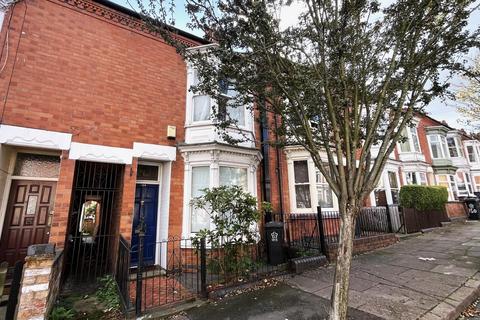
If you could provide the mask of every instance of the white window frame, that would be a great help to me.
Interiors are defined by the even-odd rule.
[[[332,206],[330,207],[322,207],[322,209],[329,210],[333,210],[337,207],[338,209],[338,203],[336,207],[336,198],[335,194],[326,180],[322,173],[316,168],[315,173],[315,184],[317,200],[316,204],[319,205],[318,201],[319,201],[318,191],[318,187],[319,185],[323,185],[328,187],[331,193],[332,201]],[[318,182],[317,178],[318,176],[319,174],[323,180],[323,182]]]
[[[288,180],[289,191],[290,197],[290,210],[292,214],[299,213],[309,213],[316,214],[317,212],[318,197],[316,185],[316,171],[317,169],[311,157],[302,155],[292,155],[292,157],[287,160]],[[296,195],[294,179],[294,161],[302,161],[307,160],[309,179],[311,208],[297,208],[296,203]],[[323,208],[327,211],[338,211],[338,200],[335,194],[333,194],[333,200],[334,204],[333,208]]]
[[[445,136],[438,134],[431,134],[427,135],[428,145],[429,143],[429,149],[432,159],[450,159],[449,151],[448,149],[448,145],[446,141],[446,136]],[[438,140],[440,147],[441,156],[439,157],[434,157],[434,155],[432,151],[432,137],[434,136],[439,139]]]
[[[257,196],[256,169],[255,165],[252,168],[252,163],[247,163],[224,161],[219,161],[211,159],[210,153],[205,152],[205,159],[193,161],[185,164],[184,185],[184,208],[183,212],[182,235],[183,238],[190,238],[196,234],[191,231],[191,227],[192,207],[190,203],[192,196],[192,168],[197,167],[209,167],[209,184],[208,188],[211,188],[220,186],[220,167],[230,167],[246,169],[247,171],[247,190],[245,190],[254,196]],[[210,228],[216,227],[210,222]],[[188,247],[188,243],[183,244]]]
[[[458,158],[463,157],[463,151],[461,147],[461,142],[459,138],[455,136],[448,136],[446,137],[448,153],[451,159],[452,158]],[[455,145],[456,153],[457,151],[457,156],[453,157],[450,154],[450,148],[448,144],[448,139],[453,139]]]
[[[410,151],[403,151],[401,145],[401,143],[397,143],[397,149],[399,153],[422,153],[422,151],[420,143],[417,124],[414,125],[416,126],[410,127],[405,127],[405,130],[407,134],[407,141],[406,141],[409,145]],[[416,150],[415,145],[413,138],[412,131],[415,132],[415,135],[417,139],[418,147],[419,150]]]
[[[404,177],[405,185],[424,185],[428,185],[428,181],[427,174],[426,172],[414,171],[404,171]],[[408,177],[409,174],[413,175],[414,178],[416,183],[409,183],[408,180],[409,180]],[[423,175],[425,183],[423,184],[422,183],[422,175]]]
[[[246,106],[238,106],[238,108],[243,108],[243,124],[239,124],[233,125],[234,128],[238,127],[240,129],[244,130],[248,130],[247,126],[248,122],[247,115],[248,110],[247,110]],[[221,96],[228,100],[234,98],[234,97],[224,93],[221,93]],[[229,117],[228,110],[228,103],[227,101],[225,108],[225,113],[226,117]],[[233,83],[229,82],[228,81],[228,86],[232,84],[234,85]],[[228,93],[228,89],[227,87],[227,91]]]
[[[466,157],[469,163],[472,164],[472,163],[475,164],[479,162],[479,155],[477,147],[475,144],[467,144],[469,145],[465,145],[465,151]],[[468,147],[471,147],[473,152],[474,160],[475,161],[471,161],[470,158],[470,154],[468,151]]]

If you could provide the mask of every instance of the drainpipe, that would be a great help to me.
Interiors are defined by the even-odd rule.
[[[279,196],[279,201],[281,217],[281,221],[283,222],[284,207],[283,202],[283,195],[282,180],[283,182],[282,176],[282,172],[280,168],[280,149],[278,144],[279,140],[278,133],[278,129],[277,116],[278,115],[274,114],[275,138],[277,143],[275,147],[276,149],[276,166],[275,170],[277,175],[278,184]]]
[[[260,132],[261,130],[260,137],[261,143],[262,165],[262,186],[263,200],[267,202],[271,202],[271,181],[269,169],[269,151],[268,138],[269,140],[268,133],[268,125],[267,114],[265,108],[261,108],[260,113]],[[264,99],[259,103],[265,104]]]

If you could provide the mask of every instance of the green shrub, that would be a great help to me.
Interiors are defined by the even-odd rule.
[[[73,319],[75,316],[75,312],[72,310],[62,306],[56,306],[52,311],[49,318],[51,320],[64,320]]]
[[[103,303],[107,309],[120,309],[120,299],[117,292],[116,281],[110,274],[99,279],[100,285],[98,289],[95,294],[99,301]]]
[[[448,200],[448,191],[446,187],[440,186],[407,185],[401,187],[400,194],[400,206],[407,208],[414,208],[420,211],[436,209],[443,209],[445,204]]]
[[[259,236],[257,224],[260,218],[257,199],[249,193],[244,191],[242,187],[236,186],[223,186],[215,188],[209,189],[204,189],[204,195],[196,198],[192,200],[192,204],[196,209],[203,210],[209,217],[212,224],[216,228],[200,230],[192,240],[193,244],[198,246],[202,238],[205,238],[207,242],[214,248],[223,248],[221,258],[213,259],[209,259],[208,266],[211,272],[218,273],[225,278],[234,275],[243,276],[247,275],[255,269],[257,265],[250,254],[251,246],[255,245]],[[269,208],[266,203],[267,211]]]

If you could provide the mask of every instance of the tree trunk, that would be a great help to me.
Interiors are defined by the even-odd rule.
[[[331,297],[331,302],[329,316],[329,320],[343,320],[347,319],[348,301],[348,296],[350,273],[351,263],[353,248],[354,231],[355,227],[355,221],[354,217],[359,209],[356,207],[345,206],[339,206],[343,213],[341,220],[339,239],[337,254],[337,259],[335,271],[334,280]]]

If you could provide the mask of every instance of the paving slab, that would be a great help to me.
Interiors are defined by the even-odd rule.
[[[421,319],[425,320],[456,319],[464,308],[472,302],[480,293],[480,228],[480,222],[454,222],[447,226],[422,235],[405,239],[394,245],[355,257],[352,263],[350,282],[351,286],[349,306],[383,319],[403,319],[408,320]],[[299,289],[305,288],[314,295],[324,299],[330,299],[334,270],[333,266],[327,266],[287,279],[287,283]]]
[[[276,286],[228,298],[218,302],[191,309],[187,311],[183,319],[188,320],[278,320],[322,320],[328,317],[329,300],[317,296],[291,287],[285,284],[281,284]],[[348,319],[355,320],[381,320],[376,316],[353,308],[349,308],[349,315]]]

